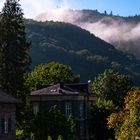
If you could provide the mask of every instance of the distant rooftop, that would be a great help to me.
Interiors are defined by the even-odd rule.
[[[0,90],[0,103],[17,103],[17,99],[16,99],[13,97]]]
[[[78,83],[72,84],[59,84],[61,83],[49,86],[44,87],[44,85],[41,89],[41,86],[31,93],[31,95],[62,95],[66,94],[67,95],[76,94],[85,93],[89,93],[89,84],[87,83],[80,83],[76,84]]]

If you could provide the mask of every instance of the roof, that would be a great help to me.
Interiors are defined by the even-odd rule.
[[[13,97],[7,94],[1,90],[0,91],[0,103],[17,103],[17,99],[16,99]]]
[[[65,84],[65,86],[77,91],[81,92],[85,92],[88,93],[89,91],[89,84],[87,83],[77,83],[79,84],[76,83],[74,84]]]
[[[31,94],[31,96],[34,95],[77,95],[83,93],[88,93],[88,85],[87,83],[69,84],[59,84],[61,83],[57,84],[43,88],[40,89],[40,88],[35,91],[34,90]]]

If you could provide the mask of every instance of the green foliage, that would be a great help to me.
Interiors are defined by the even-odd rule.
[[[29,53],[30,43],[27,42],[26,37],[25,29],[22,10],[19,3],[18,4],[18,0],[6,0],[0,16],[0,43],[0,87],[5,91],[8,93],[20,98],[24,96],[25,98],[24,91],[24,74],[28,71],[29,67],[30,61]]]
[[[48,136],[47,140],[52,140],[51,136]]]
[[[70,116],[67,118],[68,128],[69,131],[68,140],[76,140],[76,125],[74,119],[74,117],[73,116]]]
[[[17,124],[17,130],[16,137],[19,138],[26,138],[26,140],[34,140],[34,134],[32,133],[33,123],[35,118],[34,114],[30,111],[26,111],[20,116],[21,118],[20,117],[21,121],[21,122]]]
[[[126,97],[125,96],[125,100],[124,104],[125,106],[123,110],[118,112],[119,113],[114,113],[109,116],[108,121],[108,127],[110,128],[114,128],[115,132],[115,136],[117,140],[135,140],[140,138],[140,90],[133,90],[135,91],[130,91]]]
[[[91,118],[92,122],[90,123],[95,137],[95,139],[101,139],[108,140],[110,137],[110,139],[114,139],[114,133],[113,129],[108,130],[107,123],[107,119],[109,115],[119,109],[123,108],[124,98],[127,94],[127,92],[131,90],[133,86],[133,83],[127,76],[121,75],[112,70],[108,69],[110,70],[107,70],[103,73],[98,76],[93,83],[92,87],[93,91],[93,93],[97,94],[98,98],[96,104],[96,105],[91,108]]]
[[[89,125],[90,127],[90,131],[91,129],[95,140],[105,140],[114,139],[114,134],[112,129],[110,130],[108,130],[107,123],[107,118],[112,112],[113,111],[108,108],[106,108],[102,106],[100,107],[96,105],[95,105],[91,107],[90,110],[90,117],[91,117]]]
[[[56,62],[52,62],[47,64],[42,64],[38,66],[30,73],[28,75],[26,79],[26,85],[31,88],[31,90],[35,89],[36,84],[45,85],[47,85],[59,83],[75,83],[79,82],[80,76],[78,75],[74,75],[71,68],[70,67],[63,64],[61,64]]]
[[[60,135],[59,135],[57,140],[63,140],[63,137]]]
[[[100,108],[105,108],[103,107],[110,109],[114,109],[114,105],[112,100],[108,100],[100,98],[98,98],[96,102],[97,107]]]
[[[23,137],[23,130],[16,129],[16,137],[19,138]]]
[[[23,138],[27,139],[25,140],[30,140],[32,135],[33,139],[34,140],[46,140],[47,138],[50,139],[50,137],[55,140],[58,139],[58,135],[60,140],[60,134],[61,136],[61,140],[62,138],[65,140],[76,140],[75,136],[76,134],[75,128],[75,124],[73,119],[72,117],[68,117],[68,118],[63,114],[61,112],[57,106],[52,106],[48,112],[46,112],[38,113],[37,115],[33,116],[29,113],[27,116],[23,117],[27,119],[23,122],[25,122],[22,126],[21,130],[23,130]]]
[[[22,105],[17,105],[16,112],[16,121],[18,126],[20,122],[21,124],[21,114],[22,114],[24,110],[24,106],[26,102],[26,95],[29,93],[24,84],[25,83],[24,74],[28,72],[30,63],[29,48],[30,50],[30,43],[27,41],[26,36],[24,21],[23,17],[23,13],[19,3],[19,0],[6,0],[6,1],[2,10],[2,12],[0,12],[0,88],[6,92],[7,93],[21,99],[22,101]]]
[[[113,46],[98,38],[86,31],[76,26],[70,24],[58,22],[38,22],[31,20],[26,20],[26,25],[29,39],[32,40],[31,56],[32,58],[32,68],[42,63],[47,63],[54,60],[72,67],[73,70],[81,75],[81,78],[80,78],[82,82],[88,81],[89,79],[93,80],[98,74],[103,72],[106,69],[112,68],[116,69],[122,74],[130,75],[137,83],[140,83],[140,63],[133,55],[131,58],[126,54],[120,51],[116,50]],[[93,11],[88,10],[84,10],[83,13],[91,13],[91,14],[88,19],[92,20],[91,19],[92,13]],[[96,20],[96,15],[94,19]]]
[[[133,87],[133,83],[127,76],[121,75],[112,70],[105,70],[105,72],[101,74],[97,77],[93,83],[92,89],[95,94],[99,95],[101,101],[102,98],[102,105],[105,104],[110,106],[112,103],[112,106],[117,107],[117,108],[120,107],[122,108],[123,106],[124,98],[129,90]]]

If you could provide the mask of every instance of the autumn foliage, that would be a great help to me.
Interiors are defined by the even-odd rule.
[[[114,128],[115,132],[115,136],[117,140],[129,140],[127,139],[135,140],[140,138],[140,90],[133,90],[135,91],[130,91],[126,97],[125,96],[124,108],[123,110],[117,113],[114,113],[109,116],[108,121],[108,127],[110,128]]]

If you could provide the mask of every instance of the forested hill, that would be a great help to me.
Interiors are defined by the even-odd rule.
[[[99,37],[115,46],[118,49],[122,51],[131,53],[135,55],[139,60],[140,58],[140,46],[139,48],[140,40],[140,15],[131,16],[127,17],[123,17],[118,15],[114,15],[114,13],[113,12],[107,13],[108,12],[101,13],[96,10],[76,10],[68,9],[59,8],[43,13],[37,16],[36,19],[40,21],[51,21],[51,20],[71,23],[75,25],[77,25],[89,31]]]
[[[136,82],[140,81],[140,61],[136,60],[132,55],[123,53],[123,52],[117,50],[111,45],[91,34],[89,32],[71,24],[59,22],[38,22],[31,20],[26,20],[27,33],[28,35],[29,40],[31,40],[32,44],[31,52],[32,62],[32,68],[37,65],[41,63],[46,63],[52,61],[57,61],[71,66],[75,73],[79,73],[81,76],[81,81],[85,82],[90,79],[94,79],[95,76],[100,73],[109,68],[114,68],[124,74],[127,74],[133,78]]]

